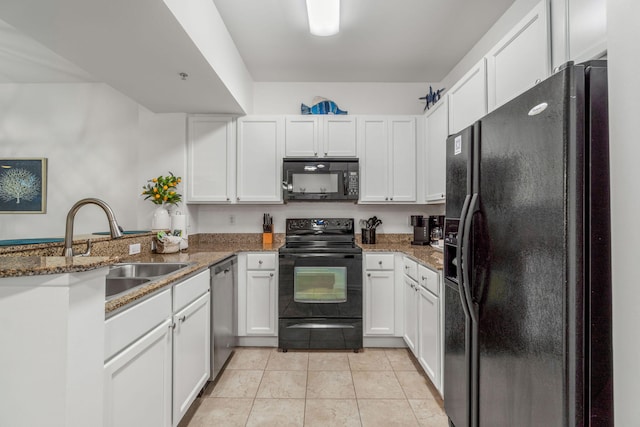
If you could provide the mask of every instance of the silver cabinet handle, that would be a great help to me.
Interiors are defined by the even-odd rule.
[[[314,152],[314,156],[317,156],[319,154],[316,152]]]
[[[385,197],[385,201],[388,201],[390,199],[387,197]]]
[[[381,267],[382,264],[382,261],[380,261],[382,260],[378,261],[378,263]]]
[[[393,201],[393,197],[391,197],[390,200]]]
[[[371,273],[367,273],[367,276],[370,277],[371,277]]]
[[[274,275],[274,273],[270,273],[270,277],[273,277]]]
[[[183,322],[186,320],[186,315],[181,316],[179,319],[182,323]]]
[[[225,199],[228,201],[230,201],[230,198],[228,197]]]
[[[262,262],[264,261],[260,260],[258,261],[259,265],[262,265],[264,263]]]
[[[168,325],[169,329],[175,329],[176,325],[176,324],[172,322],[172,323]]]
[[[240,198],[238,197],[235,198],[237,199],[235,200],[240,201]]]

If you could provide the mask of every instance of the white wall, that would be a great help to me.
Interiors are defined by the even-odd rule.
[[[397,205],[358,205],[340,202],[332,203],[293,202],[285,205],[227,205],[223,206],[211,205],[200,205],[197,209],[197,215],[194,219],[197,224],[196,232],[233,233],[262,233],[262,213],[270,213],[274,219],[274,233],[285,233],[285,218],[326,217],[341,217],[354,218],[356,221],[376,216],[384,222],[378,229],[378,233],[411,233],[413,229],[409,224],[409,215],[444,215],[444,205],[401,206]],[[232,215],[234,224],[230,224]]]
[[[105,200],[113,209],[121,225],[130,229],[138,227],[136,211],[131,202],[137,199],[140,187],[137,172],[140,159],[134,147],[138,139],[138,104],[104,84],[0,84],[0,157],[48,157],[47,214],[0,214],[0,239],[64,236],[66,215],[73,203],[85,197],[95,197]],[[107,218],[97,206],[86,206],[79,211],[74,232],[81,233],[108,230]]]
[[[350,114],[422,114],[425,103],[418,98],[425,96],[428,92],[430,83],[330,83],[324,82],[307,83],[258,82],[254,84],[254,97],[253,114],[300,114],[300,103],[312,106],[313,97],[318,96],[333,100],[341,110],[346,110]],[[435,91],[441,86],[431,83]]]
[[[637,123],[640,116],[640,103],[637,98],[640,91],[640,81],[637,76],[637,71],[640,67],[637,42],[640,38],[640,28],[633,20],[640,15],[640,2],[624,0],[607,0],[608,30],[607,38],[609,67],[609,98],[611,171],[613,300],[614,379],[615,421],[618,426],[637,426],[640,419],[640,406],[637,401],[640,391],[640,337],[637,330],[640,323],[640,311],[637,306],[640,301],[640,276],[637,269],[639,252],[637,245],[640,240],[640,228],[636,226],[640,209],[640,192],[637,187],[640,182],[640,169],[637,164],[640,153],[637,134]]]

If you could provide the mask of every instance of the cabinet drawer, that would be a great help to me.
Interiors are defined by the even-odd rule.
[[[125,311],[110,318],[105,321],[105,361],[113,356],[156,326],[171,316],[171,289],[167,289],[161,293],[138,304]]]
[[[208,269],[192,277],[185,280],[174,286],[174,291],[173,308],[174,312],[181,309],[209,290],[210,284],[210,274]]]
[[[419,284],[428,290],[436,296],[439,296],[439,274],[436,272],[420,264],[418,267]]]
[[[247,254],[247,270],[275,270],[276,264],[276,254],[270,253],[255,253],[251,254]]]
[[[394,254],[365,254],[365,270],[394,270]]]
[[[403,272],[408,276],[417,281],[418,279],[418,266],[417,262],[407,257],[403,257]]]

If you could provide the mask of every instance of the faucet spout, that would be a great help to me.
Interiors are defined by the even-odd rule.
[[[109,221],[110,233],[112,238],[118,238],[123,236],[122,230],[118,224],[112,210],[108,204],[100,199],[92,198],[85,198],[75,203],[67,214],[66,223],[64,246],[63,256],[70,257],[76,255],[73,250],[73,228],[75,216],[79,209],[83,206],[89,204],[94,204],[102,208],[106,215]]]

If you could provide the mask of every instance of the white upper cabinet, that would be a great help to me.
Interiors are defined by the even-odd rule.
[[[221,202],[229,202],[234,195],[235,183],[235,130],[233,117],[227,116],[196,115],[188,117],[187,159],[187,192],[186,201],[192,203]]]
[[[427,203],[432,203],[443,202],[445,199],[446,177],[446,141],[448,134],[448,97],[443,97],[428,111],[426,119],[426,161],[424,162],[427,166],[425,177],[425,199]]]
[[[447,93],[449,113],[448,134],[456,133],[469,126],[482,117],[487,113],[487,84],[485,59],[483,58],[462,77]]]
[[[356,118],[352,116],[335,116],[331,115],[319,117],[315,116],[304,115],[300,116],[286,116],[285,121],[285,157],[356,157]]]
[[[356,157],[357,153],[356,148],[356,118],[341,115],[331,116],[323,117],[321,130],[322,130],[323,153],[325,157]]]
[[[547,0],[543,0],[513,28],[502,39],[486,56],[487,64],[488,111],[491,111],[522,93],[550,75],[550,38],[548,8]]]
[[[360,160],[360,202],[416,202],[416,133],[414,117],[362,117],[359,121],[359,128],[358,132]]]
[[[284,118],[280,116],[247,116],[238,119],[237,126],[238,137],[237,142],[237,202],[258,202],[277,203],[282,202],[281,176],[282,172],[282,148],[284,144]]]

